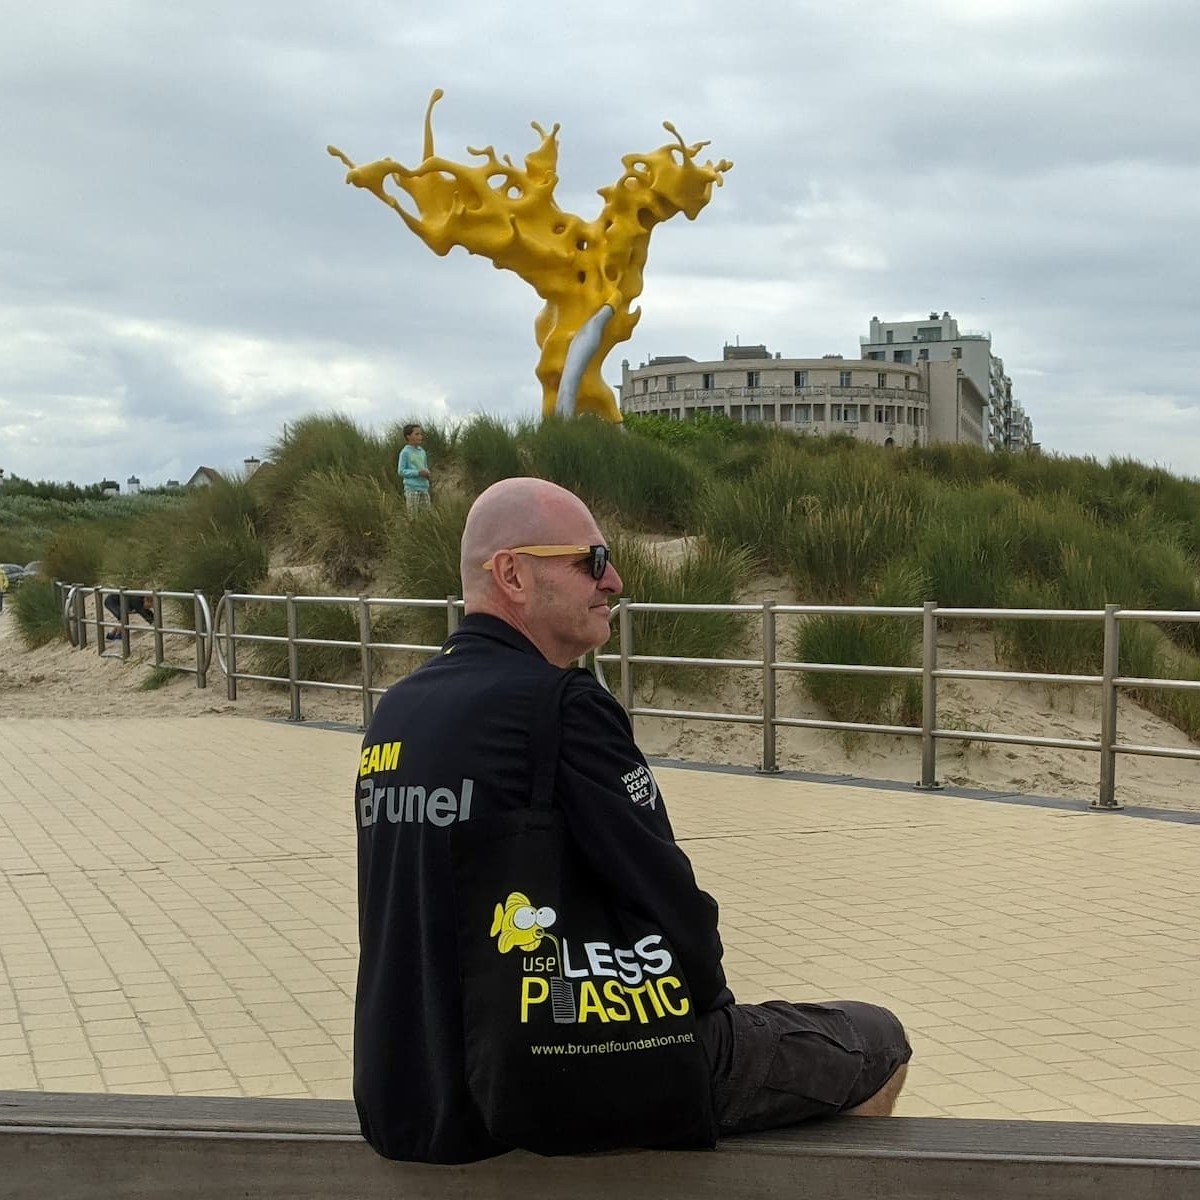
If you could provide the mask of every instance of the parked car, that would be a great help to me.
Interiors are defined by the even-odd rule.
[[[19,564],[11,563],[0,563],[0,567],[7,579],[9,589],[13,590],[25,575],[25,567]]]

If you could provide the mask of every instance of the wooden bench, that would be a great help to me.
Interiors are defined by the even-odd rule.
[[[362,1142],[350,1102],[0,1092],[0,1195],[15,1200],[274,1198],[281,1200],[441,1200],[464,1195],[486,1200],[600,1200],[651,1197],[661,1200],[748,1200],[752,1198],[934,1200],[1193,1200],[1200,1195],[1200,1127],[931,1119],[846,1119],[724,1141],[714,1153],[626,1152],[576,1158],[542,1158],[518,1152],[469,1167],[440,1167],[383,1161]]]

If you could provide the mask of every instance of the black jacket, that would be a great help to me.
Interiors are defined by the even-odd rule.
[[[364,740],[354,798],[358,837],[360,958],[354,1028],[354,1095],[364,1136],[378,1152],[392,1158],[449,1163],[483,1159],[509,1150],[488,1136],[467,1088],[448,830],[456,821],[529,804],[529,731],[533,702],[557,671],[526,638],[497,618],[472,614],[446,643],[440,655],[387,691]],[[621,707],[599,684],[580,675],[564,696],[557,791],[569,828],[595,872],[657,922],[677,951],[699,1014],[733,1002],[723,971],[715,900],[697,887],[690,862],[676,844],[664,804]]]

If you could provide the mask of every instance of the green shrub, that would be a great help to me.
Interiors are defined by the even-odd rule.
[[[199,589],[206,597],[211,607],[215,605],[224,591],[248,592],[267,574],[269,556],[267,548],[248,523],[235,530],[212,530],[187,539],[176,548],[168,564],[167,590],[192,592]],[[176,606],[183,624],[190,625],[194,615],[191,601],[176,601]]]
[[[807,518],[813,502],[806,494],[806,480],[800,457],[787,447],[775,446],[761,468],[741,480],[719,484],[707,492],[699,505],[698,524],[706,539],[712,543],[742,547],[772,570],[783,571],[789,565],[797,524]]]
[[[681,530],[687,527],[704,480],[700,471],[682,455],[658,443],[626,434],[621,427],[594,418],[578,418],[569,421],[546,419],[530,439],[534,473],[570,489],[601,514],[618,514],[629,524],[656,530]]]
[[[345,605],[297,603],[297,637],[336,641],[353,641],[356,646],[299,646],[298,651],[298,678],[330,682],[342,681],[348,675],[361,673],[361,652],[359,648],[359,619],[357,602],[349,602]],[[282,601],[257,601],[239,607],[237,627],[240,633],[287,638],[287,605]],[[285,642],[239,643],[239,670],[248,658],[253,673],[285,678],[289,675],[288,647]],[[298,586],[295,578],[285,574],[268,585],[274,589],[295,592]]]
[[[18,563],[22,565],[35,559],[42,553],[43,543],[28,535],[15,533],[5,529],[0,531],[0,562]]]
[[[863,594],[871,579],[888,560],[908,547],[913,537],[914,520],[912,510],[899,505],[838,502],[827,506],[816,506],[794,523],[787,565],[796,586],[807,599],[852,602]]]
[[[399,451],[382,438],[364,430],[348,417],[340,414],[309,415],[285,426],[283,434],[269,449],[270,467],[259,470],[251,481],[251,492],[262,497],[270,511],[271,525],[281,527],[300,481],[306,476],[318,471],[335,471],[346,475],[373,478],[398,490],[397,459]]]
[[[1158,688],[1133,690],[1130,694],[1137,702],[1183,731],[1191,740],[1200,742],[1200,692]],[[1184,651],[1164,640],[1158,646],[1157,671],[1137,672],[1138,677],[1153,677],[1200,681],[1200,659],[1194,654]],[[1122,623],[1121,637],[1124,643],[1130,623]]]
[[[260,523],[263,515],[261,498],[245,479],[222,477],[206,487],[193,489],[188,495],[186,504],[176,517],[179,526],[201,531],[212,529],[223,531],[236,531],[248,526],[256,533],[260,532]]]
[[[475,493],[481,492],[492,484],[502,479],[525,474],[516,434],[502,419],[485,415],[473,417],[462,430],[459,439],[458,452],[468,487]]]
[[[930,583],[930,598],[947,607],[994,607],[1007,592],[1013,578],[1012,555],[1013,548],[1012,533],[1003,523],[978,516],[969,516],[964,519],[949,515],[941,515],[932,519],[922,532],[915,550],[915,560]]]
[[[28,649],[33,649],[65,636],[62,613],[53,583],[44,579],[26,579],[15,590],[7,594],[6,605],[11,605],[14,619],[19,636]]]
[[[1103,667],[1103,626],[1101,620],[1079,621],[1015,619],[996,623],[997,648],[1002,659],[1016,669],[1061,674],[1100,674]],[[1064,553],[1064,573],[1058,581],[1016,580],[1010,587],[1005,607],[1032,609],[1098,610],[1104,608],[1107,585],[1103,568],[1069,548]],[[1120,630],[1119,661],[1121,674],[1153,678],[1160,670],[1159,635],[1147,625],[1125,623]]]
[[[688,545],[676,561],[667,561],[643,541],[616,532],[609,540],[615,566],[623,581],[623,595],[640,602],[707,604],[733,604],[752,567],[746,552],[702,541]],[[737,614],[631,613],[633,653],[641,655],[705,658],[737,657],[748,630],[746,618]],[[653,686],[666,681],[684,689],[711,685],[713,669],[653,665],[636,667],[636,675],[650,680]]]
[[[805,618],[796,630],[790,649],[797,662],[908,667],[920,666],[921,619],[917,616],[869,616],[829,614]],[[796,681],[802,692],[824,707],[834,721],[915,724],[920,706],[920,682],[914,678],[850,674],[801,672]],[[871,602],[884,607],[916,607],[921,605],[929,583],[915,563],[895,563],[887,568],[874,590]]]
[[[52,538],[43,555],[43,572],[47,579],[90,586],[101,582],[100,576],[104,550],[104,538],[95,527],[66,527]]]
[[[399,523],[394,530],[387,553],[379,567],[378,578],[386,583],[388,595],[406,598],[443,600],[448,596],[461,597],[460,545],[470,501],[458,495],[448,495]],[[423,644],[440,644],[448,633],[445,610],[407,609],[395,617],[398,640],[407,640]]]
[[[395,489],[371,477],[351,476],[335,471],[317,470],[298,481],[290,506],[289,539],[299,554],[320,561],[333,584],[344,585],[371,574],[376,563],[386,551],[389,541],[402,518],[403,503]]]
[[[163,665],[151,667],[142,682],[138,684],[138,690],[145,691],[152,691],[157,690],[176,679],[184,677],[186,673],[175,667]]]

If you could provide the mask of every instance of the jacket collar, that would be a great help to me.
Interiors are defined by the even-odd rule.
[[[475,613],[464,617],[458,628],[448,641],[453,642],[464,636],[479,636],[498,642],[522,653],[533,655],[545,661],[544,655],[528,638],[504,621],[489,614]]]

